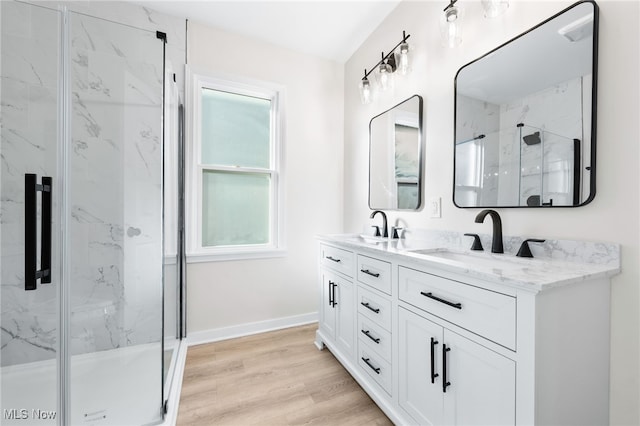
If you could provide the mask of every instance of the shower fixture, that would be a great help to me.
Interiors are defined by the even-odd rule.
[[[522,138],[526,145],[534,145],[539,144],[541,143],[540,132],[534,132],[534,133],[527,135],[523,136]]]

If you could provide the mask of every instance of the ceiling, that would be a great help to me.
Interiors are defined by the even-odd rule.
[[[321,1],[299,0],[277,1],[216,1],[140,0],[134,2],[164,13],[207,24],[211,26],[269,42],[283,47],[343,63],[347,61],[356,50],[397,5],[402,0],[353,0],[347,1],[329,0]]]

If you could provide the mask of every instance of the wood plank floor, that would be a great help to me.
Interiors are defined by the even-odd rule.
[[[208,344],[189,347],[187,357],[177,421],[179,425],[392,425],[389,420],[326,348],[320,352],[313,343],[317,327],[317,323],[303,326]]]

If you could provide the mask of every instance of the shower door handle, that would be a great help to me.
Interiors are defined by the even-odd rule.
[[[35,290],[37,287],[37,279],[41,279],[41,283],[51,283],[51,241],[52,229],[51,225],[52,211],[52,177],[42,177],[42,184],[37,184],[37,174],[25,174],[25,278],[25,290]],[[42,192],[41,231],[41,242],[40,246],[41,262],[41,269],[37,270],[37,191]]]

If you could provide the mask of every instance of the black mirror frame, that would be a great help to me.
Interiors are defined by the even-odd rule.
[[[597,94],[598,68],[598,45],[599,23],[599,8],[597,4],[594,0],[582,0],[573,4],[524,32],[474,60],[462,66],[456,73],[454,80],[454,127],[453,131],[454,139],[452,200],[454,205],[458,208],[468,209],[475,208],[572,208],[584,206],[591,202],[595,198],[596,190],[596,166]],[[459,206],[456,202],[455,198],[456,154],[456,141],[457,105],[457,81],[459,73],[466,67],[494,53],[503,47],[513,42],[577,6],[586,3],[593,4],[594,17],[593,26],[592,67],[592,90],[591,121],[591,151],[590,174],[589,178],[590,186],[590,192],[588,198],[582,203],[575,205],[562,205],[550,206],[546,205],[536,206]]]
[[[417,94],[415,94],[373,117],[369,122],[369,159],[368,182],[368,205],[371,210],[404,211],[419,211],[422,209],[423,201],[422,193],[424,189],[424,160],[423,160],[425,149],[424,145],[423,124],[423,97]],[[398,209],[375,207],[371,207],[371,189],[370,185],[371,181],[371,133],[373,120],[381,116],[414,98],[418,98],[418,122],[419,126],[418,130],[419,144],[418,184],[418,203],[415,209]]]

